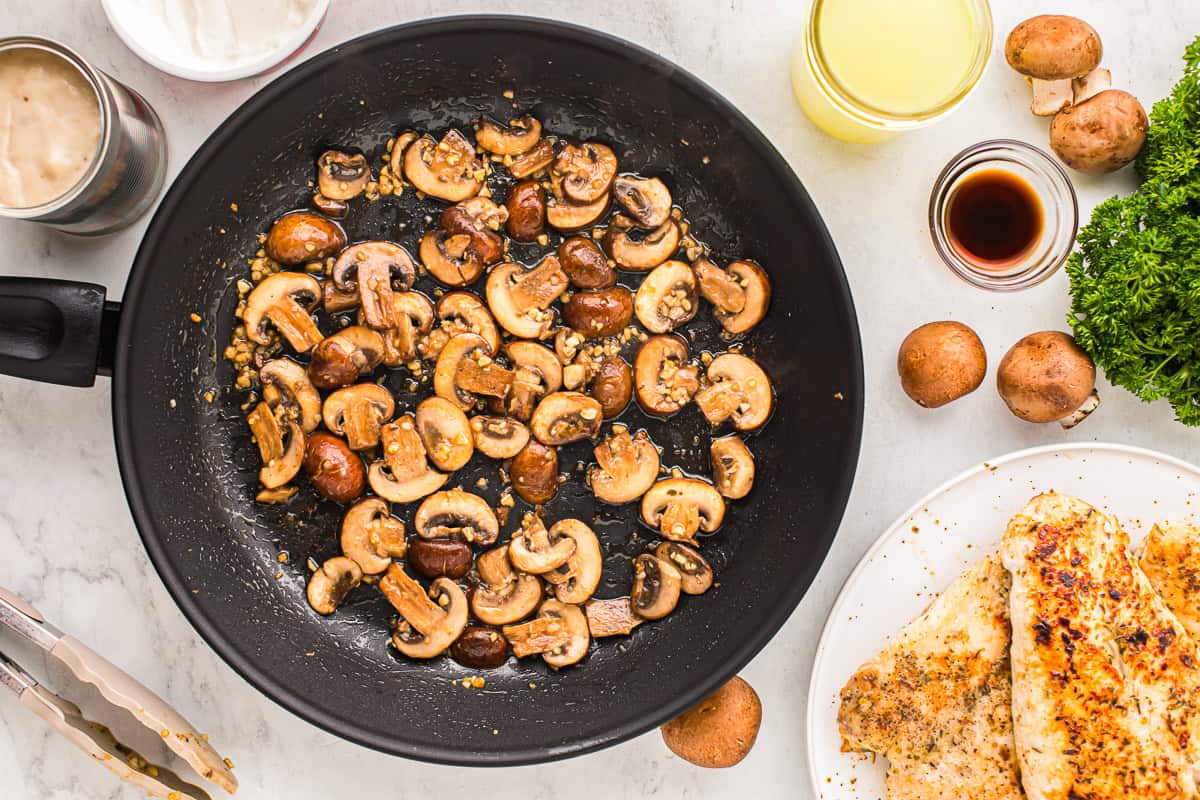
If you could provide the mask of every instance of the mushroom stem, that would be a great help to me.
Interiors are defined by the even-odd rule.
[[[442,609],[430,599],[424,589],[399,566],[393,563],[379,584],[380,589],[388,601],[412,628],[423,633],[436,627],[444,615]]]
[[[1089,73],[1072,81],[1073,103],[1078,104],[1083,102],[1098,94],[1111,88],[1111,72],[1105,68],[1096,68]]]
[[[550,653],[566,645],[570,640],[570,635],[563,620],[557,617],[540,616],[523,624],[506,626],[501,630],[511,644],[514,655],[520,658],[535,654]]]
[[[290,297],[286,297],[277,305],[267,310],[265,315],[296,352],[305,352],[319,344],[325,338],[306,309]]]
[[[568,278],[557,258],[551,254],[544,258],[540,264],[514,280],[510,291],[514,307],[519,312],[525,312],[532,308],[545,308],[566,290],[568,283]]]
[[[1031,108],[1032,113],[1037,116],[1051,117],[1070,106],[1074,102],[1080,102],[1079,98],[1073,98],[1073,81],[1069,78],[1049,81],[1033,78],[1031,82],[1033,93]]]
[[[1074,427],[1088,417],[1091,413],[1097,409],[1100,403],[1100,399],[1097,391],[1093,389],[1089,396],[1085,400],[1082,405],[1069,415],[1058,422],[1064,430],[1068,430]]]

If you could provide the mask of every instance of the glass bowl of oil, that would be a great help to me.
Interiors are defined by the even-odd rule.
[[[997,291],[1013,291],[1032,287],[1046,280],[1058,270],[1072,251],[1078,227],[1078,205],[1073,185],[1063,168],[1044,151],[1020,141],[1003,139],[983,141],[955,155],[936,179],[929,203],[929,224],[934,246],[942,261],[959,277],[974,286]]]

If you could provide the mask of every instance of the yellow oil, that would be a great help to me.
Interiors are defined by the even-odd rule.
[[[846,97],[834,100],[814,78],[806,33],[797,49],[792,68],[793,85],[801,106],[818,127],[839,138],[860,142],[878,141],[912,125],[904,124],[904,117],[918,120],[954,100],[962,91],[974,68],[984,26],[976,10],[980,4],[971,0],[822,0],[811,28],[816,37],[813,46]],[[845,110],[848,102],[901,120],[894,125],[864,119]]]

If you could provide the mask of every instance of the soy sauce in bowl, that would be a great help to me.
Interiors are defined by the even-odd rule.
[[[1011,171],[1001,168],[990,168],[971,173],[962,180],[950,196],[947,212],[947,230],[951,243],[961,255],[985,268],[990,266],[1005,267],[1021,259],[1039,242],[1044,225],[1044,214],[1040,198],[1028,181]]]

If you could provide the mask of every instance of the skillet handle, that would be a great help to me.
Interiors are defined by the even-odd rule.
[[[106,288],[95,284],[39,278],[0,278],[0,373],[44,382],[74,386],[92,386],[97,375],[111,375],[114,357],[121,304],[106,300]]]

